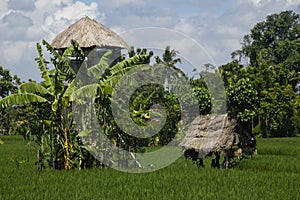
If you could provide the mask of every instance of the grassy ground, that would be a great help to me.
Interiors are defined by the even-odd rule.
[[[175,163],[161,170],[144,174],[133,174],[120,172],[112,169],[102,169],[63,171],[50,171],[38,172],[35,163],[36,151],[32,145],[30,146],[18,136],[2,136],[1,139],[5,142],[0,147],[0,200],[13,199],[256,199],[300,199],[300,138],[262,139],[258,140],[258,151],[259,155],[252,158],[245,159],[234,169],[227,170],[215,169],[210,168],[207,159],[206,168],[197,169],[192,163],[185,167],[183,158],[178,159]]]

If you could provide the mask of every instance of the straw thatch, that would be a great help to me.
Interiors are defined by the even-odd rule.
[[[65,49],[69,47],[72,39],[76,40],[79,44],[81,48],[89,48],[97,46],[102,47],[115,47],[120,48],[129,49],[128,44],[120,37],[117,34],[95,20],[91,19],[86,16],[77,21],[55,37],[51,44],[55,49]]]
[[[203,115],[199,116],[194,120],[189,128],[185,137],[179,145],[186,150],[190,150],[192,149],[199,152],[199,157],[205,157],[208,153],[213,152],[219,152],[223,150],[230,149],[234,145],[235,141],[238,136],[238,134],[234,132],[235,125],[236,125],[235,121],[229,119],[227,115],[223,114],[224,115]]]

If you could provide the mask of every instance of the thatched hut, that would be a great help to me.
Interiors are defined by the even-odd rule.
[[[109,63],[115,60],[121,56],[121,49],[129,49],[128,44],[119,36],[114,32],[95,20],[90,18],[86,16],[82,18],[57,35],[52,42],[51,45],[57,50],[61,53],[70,46],[72,39],[78,41],[79,45],[83,50],[87,58],[87,63],[89,67],[99,62],[99,60],[107,50],[112,50],[112,54]]]
[[[246,152],[247,148],[252,145],[253,147],[253,142],[254,138],[246,134],[239,134],[235,132],[236,122],[235,120],[231,120],[226,114],[218,115],[203,115],[196,117],[191,124],[183,140],[179,145],[186,151],[189,152],[186,156],[194,157],[192,156],[197,156],[197,159],[202,159],[209,155],[215,154],[218,159],[213,161],[219,162],[219,153],[221,153],[226,157],[230,158],[232,157],[241,155]],[[218,162],[216,165],[219,166]]]

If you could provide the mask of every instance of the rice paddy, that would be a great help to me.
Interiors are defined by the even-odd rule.
[[[30,145],[19,136],[0,136],[4,143],[0,148],[0,200],[17,199],[300,199],[299,185],[300,181],[300,138],[284,138],[258,139],[258,155],[253,157],[242,160],[235,168],[227,170],[210,168],[210,159],[205,160],[205,168],[198,168],[190,161],[186,167],[183,156],[171,165],[163,169],[151,173],[135,174],[126,173],[107,168],[102,169],[59,171],[46,170],[42,172],[38,172],[35,164],[36,152],[34,145]]]

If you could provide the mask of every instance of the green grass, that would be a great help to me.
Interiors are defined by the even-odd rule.
[[[213,169],[209,168],[209,159],[205,161],[206,167],[198,169],[191,162],[185,167],[183,158],[178,159],[175,163],[163,169],[154,172],[141,174],[133,174],[121,172],[108,168],[102,169],[63,171],[55,171],[47,170],[39,173],[35,164],[36,150],[32,145],[28,146],[26,141],[17,136],[2,136],[1,139],[5,142],[0,147],[0,200],[13,199],[300,199],[299,185],[300,181],[300,138],[290,138],[258,139],[258,155],[252,158],[245,159],[234,168],[229,170]]]

